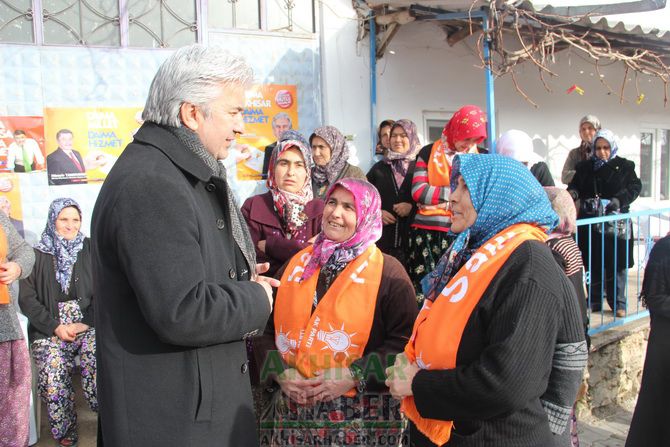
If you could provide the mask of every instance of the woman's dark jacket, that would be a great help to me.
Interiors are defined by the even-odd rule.
[[[619,213],[627,213],[632,202],[639,196],[642,185],[635,172],[635,165],[632,161],[616,156],[596,171],[594,171],[594,161],[590,159],[577,163],[576,172],[568,187],[569,192],[579,194],[576,203],[578,211],[578,218],[593,217],[584,215],[584,203],[586,199],[596,198],[596,193],[600,198],[609,200],[616,198],[620,204]],[[578,243],[582,253],[586,270],[600,268],[602,251],[600,234],[596,232],[595,225],[591,225],[591,233],[588,226],[578,226]],[[633,238],[632,231],[626,245],[625,238],[616,241],[616,251],[614,237],[605,235],[604,259],[613,261],[616,253],[617,265],[617,270],[633,267]],[[589,267],[589,235],[591,235],[591,254]],[[611,268],[611,264],[605,267]]]
[[[415,161],[410,162],[403,184],[398,187],[391,166],[382,160],[374,164],[367,174],[368,181],[376,187],[381,197],[381,208],[394,215],[397,219],[395,224],[384,225],[381,238],[376,243],[382,252],[389,254],[403,261],[409,245],[409,226],[416,211],[416,205],[411,196],[412,179],[414,173]],[[412,211],[408,216],[400,218],[393,212],[393,205],[404,202],[412,204]]]
[[[29,338],[31,342],[35,340],[54,336],[54,331],[60,323],[59,318],[58,303],[77,299],[83,315],[83,323],[94,328],[93,288],[91,270],[91,248],[89,238],[84,238],[83,247],[78,254],[73,269],[68,293],[64,293],[56,279],[54,256],[35,249],[35,264],[31,274],[27,278],[20,280],[19,304],[22,311],[29,321]]]
[[[248,226],[252,240],[256,249],[257,263],[270,262],[270,269],[264,275],[273,277],[278,269],[295,254],[309,244],[307,241],[320,232],[324,204],[321,199],[314,199],[306,204],[303,211],[307,216],[307,220],[295,237],[288,239],[278,214],[275,210],[271,192],[249,197],[242,206],[242,213]],[[259,250],[257,245],[260,240],[266,240],[265,253]]]

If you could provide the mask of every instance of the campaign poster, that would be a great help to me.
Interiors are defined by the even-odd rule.
[[[23,216],[19,178],[17,173],[4,172],[0,174],[0,211],[9,217],[10,221],[22,237],[24,237]]]
[[[297,89],[295,85],[286,85],[267,84],[253,86],[247,93],[244,114],[245,133],[236,141],[236,147],[239,152],[237,156],[237,180],[261,180],[265,147],[278,139],[273,133],[272,123],[273,119],[277,114],[284,113],[290,118],[293,129],[299,129],[298,116]]]
[[[49,185],[80,184],[102,182],[124,149],[132,140],[135,133],[142,123],[141,115],[142,107],[121,108],[117,107],[90,107],[86,108],[45,108],[45,132],[47,152],[46,160]]]
[[[44,122],[43,117],[35,116],[0,116],[0,172],[27,172],[45,170],[45,156],[46,158],[44,135]]]

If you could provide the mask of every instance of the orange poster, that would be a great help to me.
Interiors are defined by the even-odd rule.
[[[124,108],[104,107],[91,107],[87,108],[45,108],[45,129],[47,152],[46,163],[50,185],[77,184],[100,182],[104,180],[121,153],[132,139],[134,134],[141,124],[141,107]]]
[[[299,128],[298,119],[297,89],[295,85],[282,85],[269,84],[255,86],[247,92],[245,109],[244,114],[245,132],[238,140],[236,146],[243,151],[237,164],[237,176],[239,180],[261,180],[262,169],[266,146],[276,141],[276,137],[273,132],[272,123],[275,117],[288,117],[294,130]]]
[[[12,173],[0,173],[0,212],[4,212],[9,218],[12,223],[22,237],[24,237],[22,205],[21,201],[20,184],[18,174]]]
[[[36,116],[1,116],[0,121],[0,171],[28,172],[45,169],[45,148],[43,118]]]

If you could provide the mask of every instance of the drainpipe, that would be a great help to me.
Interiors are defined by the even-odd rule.
[[[376,115],[377,101],[376,68],[376,26],[375,22],[374,11],[370,9],[369,18],[369,29],[370,51],[370,112],[371,146],[371,160],[373,160],[375,153],[377,133],[376,135],[377,119]]]
[[[484,53],[486,88],[487,112],[488,117],[487,124],[488,144],[487,146],[491,154],[496,152],[495,144],[496,138],[495,107],[494,79],[491,67],[491,40],[488,33],[489,31],[489,26],[488,15],[484,10],[483,12],[482,23],[485,40],[483,48]]]

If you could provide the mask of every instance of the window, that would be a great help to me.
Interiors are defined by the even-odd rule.
[[[442,132],[448,120],[430,119],[426,119],[427,135],[427,139],[426,143],[434,142],[441,138]]]
[[[128,2],[129,28],[129,35],[128,44],[132,47],[151,47],[155,48],[172,47],[179,47],[192,44],[197,42],[197,35],[196,6],[195,1],[173,0],[132,0]]]
[[[208,25],[215,29],[224,29],[228,28],[258,30],[277,32],[314,33],[314,7],[313,0],[220,0],[208,3],[209,15]]]
[[[97,45],[120,46],[119,9],[118,3],[102,0],[42,0],[43,9],[42,13],[44,40],[44,44],[67,45]]]
[[[642,190],[639,197],[647,197],[662,200],[670,200],[670,129],[658,128],[660,129],[646,129],[641,132],[640,137],[640,177],[642,184]]]
[[[32,0],[14,0],[10,1],[4,0],[0,0],[0,42],[23,43],[35,43],[34,34],[32,10]]]

